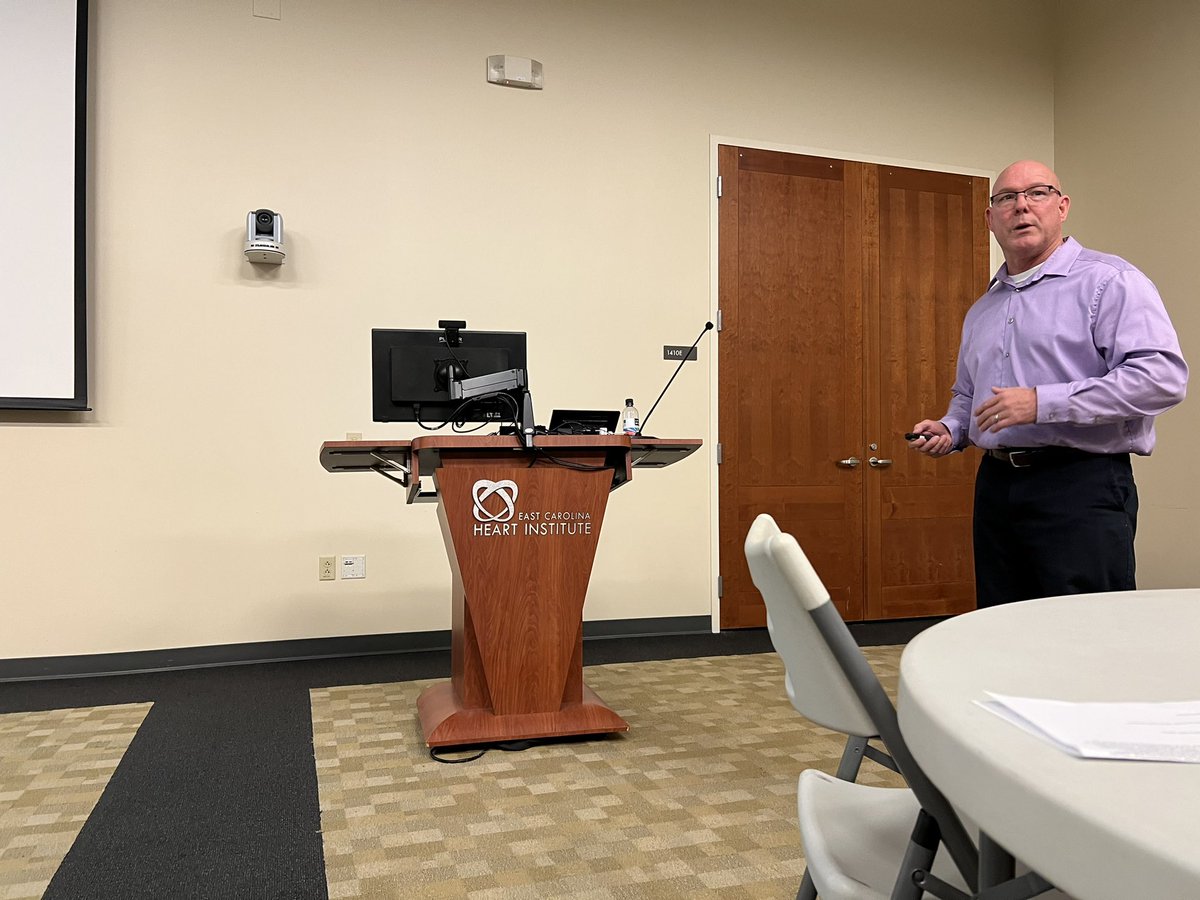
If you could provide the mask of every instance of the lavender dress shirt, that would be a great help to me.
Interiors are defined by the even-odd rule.
[[[1149,456],[1155,444],[1154,417],[1177,405],[1185,397],[1188,373],[1175,332],[1155,286],[1144,274],[1120,257],[1089,250],[1070,237],[1046,261],[1039,275],[1017,287],[1002,265],[991,288],[971,307],[965,318],[950,408],[943,419],[957,448],[969,443],[984,448],[1062,446],[1103,454],[1132,453]],[[1037,422],[981,433],[971,412],[992,395],[991,387],[1035,387],[1037,391]]]

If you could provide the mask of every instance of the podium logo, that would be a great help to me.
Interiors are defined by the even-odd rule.
[[[474,505],[473,513],[476,521],[483,523],[502,523],[510,521],[514,517],[515,504],[518,494],[518,487],[511,479],[497,482],[482,479],[475,482],[472,489]],[[499,511],[494,513],[487,508],[484,503],[494,496],[504,504]]]

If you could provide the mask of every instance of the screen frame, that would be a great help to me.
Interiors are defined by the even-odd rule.
[[[0,384],[0,410],[88,411],[88,323],[86,245],[87,185],[88,34],[89,0],[74,0],[75,14],[74,57],[74,147],[73,173],[74,183],[73,221],[70,228],[73,244],[71,256],[74,268],[72,273],[73,307],[72,313],[73,333],[71,337],[73,364],[71,396],[4,396]]]
[[[434,370],[429,372],[430,391],[418,396],[395,399],[392,390],[392,363],[394,351],[408,351],[427,354],[431,351],[446,350],[446,331],[442,329],[406,329],[374,328],[371,333],[372,418],[376,422],[415,422],[428,429],[472,423],[482,426],[491,423],[498,425],[519,423],[523,391],[505,391],[515,402],[515,407],[502,400],[454,400],[447,391],[433,390]],[[454,355],[469,363],[473,351],[507,351],[509,364],[499,371],[514,369],[527,370],[527,334],[522,332],[473,330],[463,329],[458,332],[462,343],[453,348]],[[493,374],[492,370],[471,370],[471,377]],[[528,390],[527,374],[524,391]]]

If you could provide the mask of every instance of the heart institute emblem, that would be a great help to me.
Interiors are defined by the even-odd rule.
[[[508,522],[514,517],[515,503],[519,492],[516,484],[511,480],[504,480],[496,482],[484,479],[480,479],[474,483],[472,490],[474,506],[473,511],[474,517],[478,522],[485,523],[493,522],[498,523]],[[493,513],[485,506],[485,502],[495,495],[504,505],[498,512]]]

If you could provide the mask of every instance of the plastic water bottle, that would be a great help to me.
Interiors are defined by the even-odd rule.
[[[638,434],[640,426],[639,414],[637,409],[633,406],[633,400],[630,398],[625,400],[625,405],[622,416],[622,422],[623,432],[627,435],[632,437]]]

